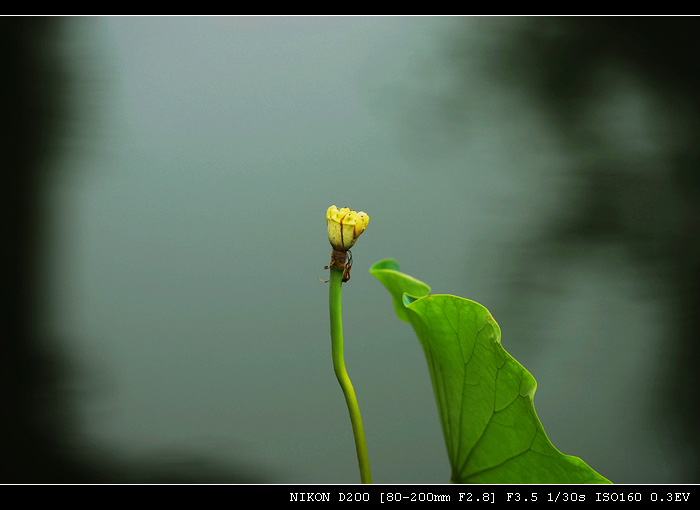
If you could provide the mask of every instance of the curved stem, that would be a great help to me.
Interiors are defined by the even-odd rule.
[[[341,309],[341,290],[343,271],[340,267],[332,266],[330,270],[329,294],[330,325],[332,348],[332,355],[334,371],[344,394],[350,416],[361,478],[361,483],[371,483],[371,478],[369,462],[360,412],[354,390],[345,368],[343,349],[342,316]]]

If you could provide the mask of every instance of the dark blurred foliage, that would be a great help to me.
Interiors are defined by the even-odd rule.
[[[688,453],[687,483],[700,480],[700,422],[698,418],[700,387],[700,312],[700,202],[700,18],[684,17],[529,17],[488,21],[499,35],[488,40],[485,60],[490,74],[537,108],[560,136],[559,142],[571,161],[576,161],[570,171],[578,182],[569,201],[570,208],[552,219],[535,237],[525,259],[513,261],[523,274],[538,262],[532,260],[533,249],[556,259],[547,270],[551,278],[557,278],[557,263],[570,257],[584,257],[589,250],[610,245],[623,248],[626,255],[660,283],[671,311],[666,342],[672,360],[658,360],[666,373],[665,380],[656,381],[663,397],[651,412],[658,423]],[[631,156],[629,147],[617,146],[609,125],[593,122],[588,115],[606,86],[617,86],[600,75],[611,68],[620,70],[649,95],[663,112],[653,130],[654,157],[646,159],[644,149]],[[469,61],[468,45],[456,44],[457,63]]]
[[[44,50],[55,28],[54,23],[44,19],[2,18],[0,32],[1,41],[0,48],[4,77],[1,82],[2,120],[1,151],[5,161],[2,170],[2,215],[5,225],[2,248],[3,286],[3,332],[0,376],[3,406],[1,424],[3,481],[63,481],[74,480],[84,474],[83,469],[64,456],[57,430],[71,426],[61,419],[61,404],[56,389],[61,367],[37,335],[36,310],[38,286],[36,269],[40,258],[40,191],[42,182],[47,176],[50,130],[50,119],[57,115],[62,84],[55,63],[48,60]]]
[[[3,78],[0,82],[2,107],[0,151],[4,158],[0,202],[4,227],[2,247],[2,338],[0,342],[0,442],[0,483],[256,483],[262,476],[249,466],[223,465],[204,456],[187,452],[173,451],[144,454],[142,461],[121,461],[118,452],[101,452],[100,448],[81,443],[71,395],[66,390],[65,380],[72,374],[70,360],[62,356],[59,339],[44,337],[40,327],[43,286],[41,276],[44,264],[46,212],[45,195],[52,177],[51,160],[55,158],[67,125],[66,92],[71,85],[68,74],[56,48],[60,41],[63,19],[36,17],[0,17],[0,61],[3,65]]]

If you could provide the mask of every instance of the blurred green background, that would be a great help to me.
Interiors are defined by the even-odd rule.
[[[389,294],[366,272],[372,263],[390,256],[437,292],[461,295],[486,305],[502,327],[504,347],[538,379],[535,407],[553,444],[618,483],[698,483],[698,239],[700,81],[696,18],[165,17],[2,18],[3,99],[4,333],[2,368],[2,482],[181,482],[354,483],[359,481],[348,414],[331,366],[324,264],[330,262],[324,211],[332,204],[367,211],[372,221],[355,248],[352,279],[343,292],[346,363],[360,403],[375,483],[445,483],[449,469],[425,360],[410,327],[395,318]]]

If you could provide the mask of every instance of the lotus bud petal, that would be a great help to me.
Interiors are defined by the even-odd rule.
[[[363,212],[357,212],[346,207],[338,209],[335,205],[328,208],[326,218],[329,240],[334,250],[345,252],[351,248],[355,243],[357,239],[365,230],[369,222],[369,216]]]

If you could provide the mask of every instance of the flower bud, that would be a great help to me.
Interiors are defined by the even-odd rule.
[[[369,216],[363,212],[357,212],[346,207],[338,209],[335,205],[328,208],[326,217],[328,232],[328,238],[334,250],[345,252],[353,246],[359,236],[363,233],[367,226],[369,221]]]

